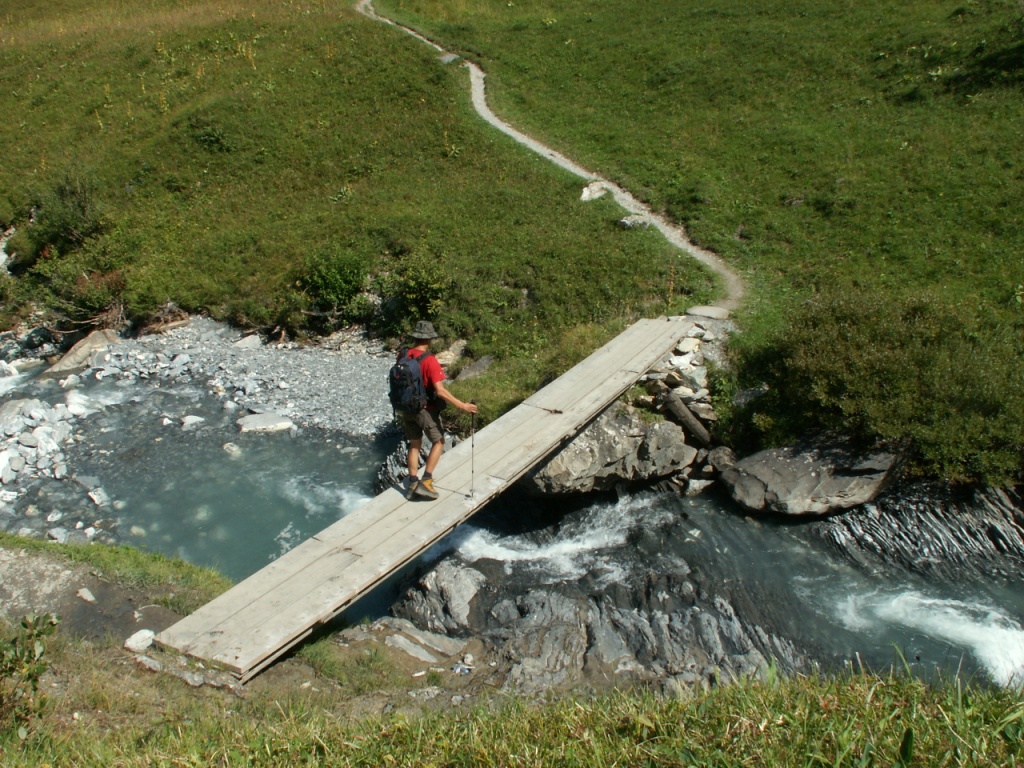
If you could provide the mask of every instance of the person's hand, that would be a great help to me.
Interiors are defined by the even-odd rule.
[[[467,403],[462,403],[462,409],[466,412],[471,414],[475,414],[478,412],[478,408],[474,401]]]

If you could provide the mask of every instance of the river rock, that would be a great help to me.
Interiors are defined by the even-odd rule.
[[[586,626],[578,604],[552,590],[535,590],[524,596],[519,603],[520,617],[514,627],[515,631],[502,648],[502,655],[512,663],[504,684],[505,689],[520,695],[535,695],[574,684],[581,676],[588,644]]]
[[[22,432],[27,425],[27,417],[31,412],[46,408],[42,402],[35,398],[29,399],[10,400],[0,405],[0,431],[9,436],[13,436]]]
[[[846,559],[867,570],[892,567],[918,574],[926,578],[960,582],[973,578],[996,581],[1017,580],[1024,571],[1024,489],[976,488],[954,489],[924,483],[890,489],[875,500],[845,514],[814,522],[807,529],[827,542]]]
[[[244,336],[233,343],[233,345],[236,349],[243,350],[252,350],[262,348],[263,344],[261,337],[257,334],[252,334],[250,335]]]
[[[273,432],[290,430],[295,427],[294,423],[288,418],[274,413],[253,413],[239,419],[235,422],[239,425],[241,432]]]
[[[416,588],[408,591],[399,608],[395,610],[396,615],[414,618],[417,625],[433,632],[444,632],[463,630],[469,626],[472,601],[486,580],[483,574],[473,568],[463,567],[453,560],[444,560],[420,579]]]
[[[533,695],[583,682],[623,684],[638,682],[678,688],[766,673],[771,657],[781,672],[806,670],[809,661],[788,640],[740,617],[726,595],[703,596],[703,589],[689,580],[685,568],[683,573],[667,574],[652,572],[597,588],[586,579],[544,587],[526,587],[522,594],[506,584],[505,573],[491,570],[487,588],[476,592],[467,630],[487,643],[488,653],[508,665],[503,689],[521,695]],[[449,611],[441,600],[416,600],[413,594],[432,582],[428,574],[393,607],[396,615],[406,615],[421,627],[426,622],[438,623]],[[446,582],[460,571],[476,571],[455,556],[441,561],[436,568],[444,570]],[[416,612],[429,604],[429,616]]]
[[[542,494],[562,494],[609,490],[622,482],[648,481],[669,476],[690,465],[696,457],[697,449],[685,443],[683,431],[678,425],[665,421],[646,423],[635,408],[615,404],[601,414],[583,432],[550,458],[530,471],[523,482],[527,490]]]
[[[119,341],[118,333],[110,329],[104,329],[95,331],[72,347],[61,359],[49,369],[48,373],[54,375],[69,372],[88,367],[90,360],[97,351],[104,350]]]
[[[897,457],[893,454],[881,451],[865,456],[857,454],[845,442],[831,441],[768,449],[740,460],[720,475],[735,501],[750,510],[795,515],[819,515],[864,504],[874,498],[890,479]]]

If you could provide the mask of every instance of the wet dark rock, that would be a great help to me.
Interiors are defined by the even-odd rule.
[[[529,695],[580,683],[623,683],[627,681],[667,684],[668,680],[710,681],[765,673],[771,657],[782,671],[807,670],[809,662],[790,641],[740,617],[726,596],[701,597],[701,590],[687,579],[685,565],[673,576],[650,574],[636,583],[620,583],[590,592],[582,583],[530,588],[521,593],[506,588],[497,574],[486,575],[453,557],[441,561],[397,602],[393,612],[435,632],[452,625],[443,619],[454,612],[445,605],[445,592],[470,573],[473,589],[458,598],[470,603],[456,612],[467,617],[456,629],[486,638],[492,655],[504,659],[508,667],[505,689]]]
[[[50,330],[46,328],[40,327],[31,330],[20,339],[20,343],[24,350],[30,351],[37,350],[45,344],[54,342],[54,337]]]
[[[1024,499],[1021,489],[972,488],[957,492],[928,485],[899,489],[844,515],[815,523],[809,530],[829,543],[844,558],[868,568],[895,567],[931,578],[942,578],[954,581],[969,577],[1002,580],[1019,580],[1024,572]]]

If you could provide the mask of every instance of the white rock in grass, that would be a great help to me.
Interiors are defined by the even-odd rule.
[[[135,633],[125,641],[124,648],[130,652],[138,654],[142,653],[151,647],[155,638],[155,634],[152,630],[146,629],[142,629]]]

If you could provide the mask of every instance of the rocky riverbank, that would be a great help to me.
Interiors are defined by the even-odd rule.
[[[53,337],[39,330],[0,339],[6,359],[0,366],[0,392],[6,393],[0,409],[0,528],[21,535],[47,537],[61,542],[94,540],[116,543],[125,537],[116,530],[117,500],[110,500],[101,478],[77,470],[72,457],[89,448],[83,444],[86,420],[103,420],[109,408],[135,409],[139,419],[154,419],[154,427],[187,431],[214,426],[197,413],[199,400],[220,403],[224,444],[243,430],[289,430],[293,435],[314,427],[326,433],[370,437],[389,430],[392,416],[384,385],[392,355],[361,333],[338,333],[313,345],[270,343],[198,316],[164,333],[125,340],[105,331],[80,342],[52,367],[47,361],[59,356]]]

